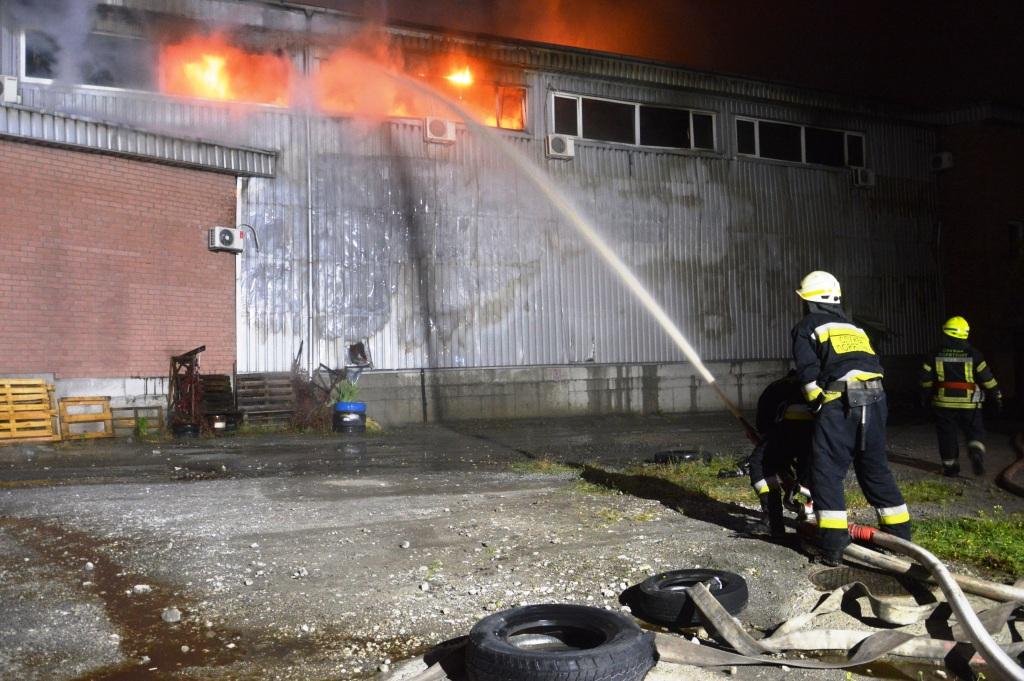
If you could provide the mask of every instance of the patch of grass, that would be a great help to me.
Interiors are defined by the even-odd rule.
[[[955,498],[963,495],[964,489],[962,485],[935,480],[923,479],[900,484],[900,489],[906,502],[911,505],[932,503],[943,504]],[[856,482],[845,489],[847,508],[851,510],[867,508],[870,506]]]
[[[997,505],[991,513],[979,512],[977,516],[953,518],[931,518],[914,521],[914,541],[943,559],[951,559],[982,568],[1001,572],[1017,577],[1024,575],[1024,514],[1018,513],[1007,514]]]
[[[540,458],[523,461],[517,461],[512,463],[511,467],[514,472],[525,474],[537,474],[558,475],[569,474],[577,472],[575,468],[547,458]]]
[[[594,495],[617,495],[622,493],[614,488],[597,484],[582,480],[577,480],[571,488],[574,493]]]
[[[757,499],[752,491],[747,477],[735,478],[718,478],[719,472],[735,470],[735,463],[732,459],[717,457],[706,463],[697,461],[674,464],[662,464],[630,467],[623,472],[627,475],[634,475],[658,478],[672,483],[688,493],[706,496],[722,502],[750,502]]]
[[[601,520],[604,527],[624,521],[635,522],[650,522],[657,516],[651,511],[643,511],[633,514],[625,513],[617,509],[607,508],[596,513]]]

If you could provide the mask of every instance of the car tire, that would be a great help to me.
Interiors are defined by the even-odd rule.
[[[693,627],[702,625],[701,617],[685,588],[704,582],[719,580],[709,587],[711,594],[729,614],[736,615],[747,606],[749,595],[747,584],[743,578],[732,572],[707,569],[690,569],[670,571],[655,575],[627,590],[623,595],[623,602],[630,606],[633,615],[646,622],[668,627]]]
[[[466,670],[468,681],[641,681],[657,660],[653,634],[643,630],[632,620],[616,612],[578,605],[550,604],[514,608],[485,617],[471,629],[466,654]]]

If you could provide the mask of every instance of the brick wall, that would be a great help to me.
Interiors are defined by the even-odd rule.
[[[207,251],[205,229],[216,224],[235,224],[235,180],[230,176],[0,139],[0,373],[53,372],[57,378],[155,376],[166,374],[169,356],[203,344],[208,347],[201,360],[204,371],[230,373],[235,351],[234,256]]]

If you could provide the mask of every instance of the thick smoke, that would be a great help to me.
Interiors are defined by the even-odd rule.
[[[65,82],[81,82],[84,65],[88,63],[91,57],[88,47],[90,30],[94,20],[95,2],[87,0],[5,0],[2,5],[7,24],[18,30],[42,32],[54,40],[55,53],[54,74],[57,80]]]

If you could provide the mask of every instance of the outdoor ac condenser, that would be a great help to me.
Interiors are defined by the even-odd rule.
[[[456,142],[456,127],[454,121],[432,117],[426,117],[424,125],[424,135],[425,141],[435,143],[450,144]]]
[[[876,176],[874,171],[866,168],[854,168],[852,172],[854,186],[861,187],[874,187],[876,184]]]
[[[545,153],[547,157],[557,159],[570,159],[575,157],[575,138],[567,135],[555,134],[548,134],[545,139]]]
[[[221,251],[233,253],[241,253],[244,249],[244,233],[238,229],[227,227],[218,226],[208,230],[208,249],[211,251]]]
[[[14,76],[6,76],[0,76],[0,101],[4,104],[20,104],[21,99],[18,93],[18,78]]]

